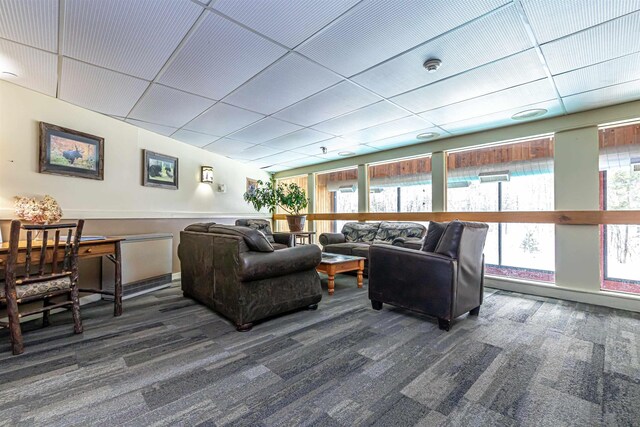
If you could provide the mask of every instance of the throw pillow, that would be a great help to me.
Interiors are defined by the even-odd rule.
[[[248,227],[261,232],[270,243],[275,243],[274,237],[273,237],[270,225],[268,221],[262,220],[250,220],[252,219],[246,221],[247,227]]]
[[[458,255],[461,238],[464,228],[464,223],[457,220],[454,220],[449,223],[440,240],[434,252],[453,258],[457,259]]]
[[[425,252],[435,252],[437,246],[447,227],[448,223],[446,222],[439,223],[432,221],[429,224],[427,233],[422,246],[421,250]]]

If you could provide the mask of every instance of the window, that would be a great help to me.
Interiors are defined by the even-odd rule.
[[[277,184],[287,184],[294,183],[301,187],[307,192],[308,178],[306,174],[299,176],[277,179]],[[279,231],[288,231],[288,225],[286,220],[278,220],[275,225],[275,229]],[[281,208],[277,206],[276,213],[279,214],[286,214],[288,213]],[[304,230],[308,230],[308,222],[305,222],[305,226]],[[307,213],[309,209],[305,209],[300,213]]]
[[[368,170],[370,191],[369,200],[369,212],[428,212],[432,210],[431,157],[422,157],[369,166]]]
[[[553,139],[549,137],[450,153],[447,157],[447,211],[524,211],[553,210],[553,188],[554,184],[553,165]],[[491,223],[485,247],[486,274],[549,282],[555,281],[555,227],[551,224]]]
[[[640,124],[628,125],[601,129],[599,133],[600,155],[601,209],[608,210],[640,210]],[[605,225],[601,227],[602,279],[602,289],[613,291],[640,294],[640,225]]]
[[[344,170],[325,173],[316,175],[316,212],[321,213],[358,213],[358,172],[357,168]],[[317,221],[316,228],[318,234],[325,232],[340,232],[343,225],[348,221]]]

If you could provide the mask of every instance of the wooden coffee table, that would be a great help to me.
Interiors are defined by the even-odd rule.
[[[335,275],[338,273],[353,271],[357,271],[357,284],[358,288],[363,288],[363,277],[365,258],[361,257],[337,254],[322,253],[322,259],[320,264],[316,268],[317,271],[326,273],[328,276],[328,295],[334,295],[335,279]]]

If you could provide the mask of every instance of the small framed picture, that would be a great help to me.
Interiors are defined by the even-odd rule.
[[[178,190],[178,158],[165,155],[147,150],[143,150],[143,186],[171,189]]]
[[[44,173],[100,180],[104,180],[104,138],[78,131],[43,122],[40,122],[39,172]]]
[[[252,194],[256,189],[258,185],[258,180],[250,178],[246,178],[246,192],[250,194]]]

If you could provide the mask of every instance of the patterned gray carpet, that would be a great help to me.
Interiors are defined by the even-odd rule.
[[[257,325],[250,333],[237,333],[231,325],[206,308],[182,297],[178,286],[125,302],[125,314],[116,320],[110,316],[111,306],[102,303],[83,307],[85,334],[75,337],[68,313],[55,314],[50,328],[38,329],[35,322],[27,326],[25,355],[10,357],[6,331],[0,331],[0,425],[283,425],[354,426],[358,425],[485,426],[513,425],[544,426],[640,425],[640,314],[493,290],[488,290],[479,318],[460,317],[450,333],[439,331],[434,320],[387,306],[380,313],[370,308],[365,289],[356,289],[354,276],[341,276],[337,282],[335,297],[324,297],[318,311],[302,311]]]

